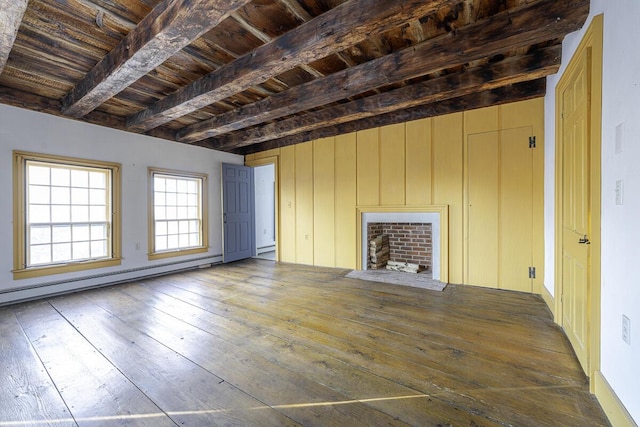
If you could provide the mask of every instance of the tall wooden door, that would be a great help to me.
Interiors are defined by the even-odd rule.
[[[468,136],[468,168],[467,281],[470,284],[518,291],[533,292],[533,250],[534,245],[533,226],[533,151],[535,147],[531,127],[523,127],[512,129],[474,134]]]
[[[584,370],[588,373],[589,335],[589,264],[590,248],[589,244],[590,228],[589,218],[590,194],[590,150],[588,132],[589,92],[588,59],[586,51],[579,60],[579,66],[575,68],[569,78],[569,83],[562,93],[562,113],[561,117],[562,147],[562,276],[562,324],[569,339]]]
[[[254,203],[254,184],[253,171],[250,167],[222,163],[223,223],[223,263],[231,262],[250,257],[255,255],[255,236],[254,227],[255,222]]]

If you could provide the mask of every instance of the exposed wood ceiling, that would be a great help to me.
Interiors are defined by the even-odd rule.
[[[143,0],[28,0],[0,0],[0,103],[8,104],[189,144],[244,154],[377,126],[541,96],[545,90],[545,76],[556,72],[560,64],[562,37],[582,26],[588,14],[589,0]]]

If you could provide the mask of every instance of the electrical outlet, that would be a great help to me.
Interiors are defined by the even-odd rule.
[[[616,126],[615,145],[615,154],[620,154],[623,152],[624,148],[624,127],[625,129],[624,121]]]
[[[630,324],[630,320],[626,315],[622,315],[622,337],[623,341],[629,345],[631,345],[630,341],[631,337],[630,336],[630,330],[631,326]]]

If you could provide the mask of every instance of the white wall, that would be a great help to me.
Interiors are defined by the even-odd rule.
[[[636,422],[640,422],[640,281],[637,266],[640,261],[640,142],[640,58],[638,43],[640,39],[640,0],[592,0],[590,17],[582,30],[567,37],[564,42],[562,63],[566,66],[594,15],[604,13],[603,113],[602,122],[602,292],[601,311],[602,319],[601,370],[604,376]],[[546,269],[545,286],[553,295],[554,283],[554,203],[555,101],[555,88],[564,68],[559,73],[548,78],[547,93],[545,100],[545,139],[547,146],[545,156],[545,262]],[[631,346],[621,340],[621,321],[623,313],[631,319]],[[624,128],[623,152],[615,154],[616,127],[622,123]],[[624,182],[623,205],[616,205],[615,188],[618,179]]]
[[[275,168],[274,164],[269,164],[254,168],[255,188],[256,231],[256,244],[257,248],[262,248],[275,245]]]
[[[3,243],[0,247],[0,303],[113,282],[220,261],[222,251],[220,176],[221,162],[243,164],[243,157],[93,125],[7,106],[0,104],[0,238]],[[14,280],[11,271],[13,267],[12,154],[13,150],[18,150],[116,162],[122,164],[122,262],[121,266],[30,279]],[[200,254],[152,261],[147,260],[147,170],[149,166],[204,173],[208,174],[209,226],[209,252]],[[56,283],[69,279],[81,279],[66,283]],[[105,273],[118,273],[122,273],[96,277]]]

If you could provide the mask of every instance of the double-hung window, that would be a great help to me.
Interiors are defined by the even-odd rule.
[[[149,243],[150,251],[149,258],[154,259],[208,251],[206,200],[206,187],[207,177],[203,174],[149,168],[150,192],[150,210],[152,218],[149,225]]]
[[[14,151],[14,278],[23,278],[116,265],[120,263],[119,233],[120,221],[118,210],[119,201],[120,165],[111,163]]]

